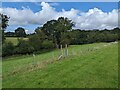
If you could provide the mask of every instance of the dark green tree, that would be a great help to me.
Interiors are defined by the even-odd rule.
[[[15,35],[18,37],[25,37],[26,35],[25,29],[21,27],[18,27],[15,31]]]
[[[6,32],[3,34],[7,37],[15,37],[15,33],[13,32]]]
[[[29,41],[26,41],[21,38],[19,40],[18,38],[18,43],[15,49],[14,50],[14,54],[29,54],[34,52],[34,48],[31,46]]]
[[[29,36],[29,40],[30,44],[34,47],[35,51],[38,51],[42,49],[42,44],[43,42],[46,38],[46,36],[40,28],[38,28],[40,27],[36,28],[35,33],[34,35]]]
[[[60,49],[60,44],[62,44],[62,41],[65,41],[61,39],[65,39],[61,37],[63,36],[61,35],[63,35],[72,29],[73,25],[74,25],[72,21],[67,18],[61,17],[59,18],[57,19],[59,20],[53,20],[49,21],[43,25],[42,30],[47,36],[53,40],[53,43],[57,44],[59,47]]]
[[[2,51],[2,57],[13,55],[15,46],[14,47],[13,43],[9,42],[5,42],[4,44],[3,42]]]
[[[3,44],[5,40],[4,33],[4,32],[8,25],[9,17],[6,15],[0,13],[0,35],[2,36],[2,40],[1,39],[0,41],[2,41],[2,42]]]

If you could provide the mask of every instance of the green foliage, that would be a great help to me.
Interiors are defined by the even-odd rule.
[[[5,57],[3,56],[8,56],[13,55],[15,46],[14,47],[13,43],[9,42],[7,44],[7,42],[3,44],[2,49],[2,56]]]
[[[54,46],[53,42],[48,40],[44,40],[42,44],[42,48],[45,49],[53,49],[54,47]]]
[[[72,21],[67,18],[61,17],[59,18],[57,19],[59,20],[53,20],[49,21],[43,25],[42,30],[48,37],[52,39],[55,44],[59,45],[59,49],[60,47],[60,43],[61,45],[63,40],[64,42],[64,38],[62,38],[62,34],[66,32],[67,32],[72,29],[73,25],[74,25]]]
[[[29,42],[22,39],[18,39],[18,44],[15,49],[14,52],[16,54],[29,54],[34,52],[34,48],[31,46]]]
[[[1,35],[2,35],[2,43],[4,43],[5,41],[4,31],[5,31],[5,29],[7,28],[8,25],[9,17],[6,15],[0,13],[0,19],[1,21],[0,21],[0,31],[2,31],[2,34]],[[1,33],[1,32],[0,32]]]
[[[71,36],[71,40],[70,44],[74,44],[72,45],[77,44],[85,44],[99,42],[111,42],[118,41],[119,40],[119,36],[120,30],[118,27],[116,30],[116,28],[112,30],[106,30],[108,29],[102,30],[87,30],[89,31],[81,30],[77,29],[79,30],[75,30],[71,31],[69,35]]]
[[[2,25],[2,29],[5,30],[6,29],[8,25],[9,17],[6,15],[0,13],[0,18],[1,22],[0,23],[0,28]]]
[[[36,34],[31,36],[30,35],[29,40],[30,44],[34,47],[35,51],[37,51],[41,50],[42,46],[42,42],[43,42],[39,36],[39,35]]]
[[[89,31],[81,30],[74,30],[65,32],[61,32],[60,45],[61,43],[64,48],[66,44],[69,45],[69,44],[73,45],[86,44],[100,42],[112,42],[120,40],[119,37],[120,29],[118,28],[116,28],[112,30],[91,30],[93,31],[87,30]],[[53,36],[47,36],[43,30],[41,30],[41,27],[39,27],[35,30],[35,34],[29,36],[29,38],[23,38],[21,39],[25,40],[23,43],[25,43],[23,46],[23,44],[17,45],[18,43],[20,42],[16,39],[18,38],[12,37],[7,38],[9,37],[7,37],[5,41],[8,43],[8,42],[12,42],[15,46],[16,45],[18,46],[15,47],[15,51],[13,50],[15,52],[14,55],[17,54],[21,54],[32,53],[33,51],[36,52],[36,51],[40,53],[41,53],[47,50],[48,51],[55,48],[57,45],[55,37],[55,35],[53,39]],[[56,34],[56,39],[58,36],[58,39],[60,34]],[[25,45],[25,46],[26,47],[24,51],[24,46]],[[26,41],[27,41],[28,42],[24,42]],[[20,49],[21,48],[23,49]]]
[[[117,34],[120,33],[120,29],[119,28],[115,28],[112,30],[106,30],[108,29],[102,30],[82,30],[78,29],[74,30],[72,28],[74,25],[74,23],[70,20],[68,18],[60,17],[56,20],[51,20],[47,22],[42,26],[44,27],[38,27],[35,29],[35,33],[26,36],[28,37],[27,40],[29,41],[21,40],[17,41],[15,37],[12,41],[10,38],[5,40],[7,42],[11,42],[15,44],[13,45],[18,45],[15,47],[14,54],[21,54],[32,53],[33,51],[38,52],[40,52],[48,49],[49,50],[55,48],[56,46],[60,48],[61,43],[64,48],[66,44],[69,45],[69,44],[73,45],[86,44],[100,42],[112,42],[120,40],[120,36]],[[15,34],[14,32],[7,32],[5,35],[8,36],[12,36],[23,37],[23,39],[26,35],[24,28],[20,27],[19,27],[15,30]],[[6,28],[8,23],[7,18],[8,20],[7,16],[4,16],[6,20]],[[3,33],[3,40],[4,42],[4,31],[0,32]],[[5,29],[5,26],[4,27]]]
[[[4,31],[0,29],[0,44],[3,44],[5,42]]]
[[[4,33],[5,37],[16,37],[15,32],[6,32]]]
[[[26,35],[25,29],[21,27],[18,27],[15,31],[15,35],[18,37],[25,37]]]
[[[72,36],[71,38],[70,33],[71,32],[66,32],[62,33],[61,39],[61,43],[64,48],[66,44],[69,45],[71,41]]]
[[[44,44],[46,44],[45,40],[46,40],[47,37],[44,33],[40,28],[38,28],[35,30],[35,34],[34,35],[32,35],[29,37],[29,41],[32,46],[34,47],[35,51],[39,51],[44,48],[43,47],[45,47],[45,46],[43,46]],[[51,41],[49,45],[51,45]],[[48,46],[46,46],[47,48]],[[43,43],[43,45],[42,44]],[[43,42],[44,42],[44,43]],[[48,44],[47,45],[48,45]]]

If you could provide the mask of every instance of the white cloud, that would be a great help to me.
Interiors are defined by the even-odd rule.
[[[25,31],[27,34],[29,30],[25,30]]]
[[[82,29],[86,28],[87,29],[100,29],[109,28],[107,29],[113,28],[119,26],[117,25],[118,23],[118,10],[115,10],[115,9],[108,13],[104,12],[101,10],[97,8],[93,8],[95,9],[91,9],[87,12],[81,13],[81,16],[79,16],[77,21],[75,22],[77,23],[76,27],[81,27]]]
[[[49,20],[56,19],[59,17],[67,17],[73,21],[74,23],[75,21],[75,28],[86,29],[102,29],[106,28],[110,29],[119,26],[117,25],[118,23],[118,10],[115,9],[110,12],[104,12],[101,10],[97,8],[89,9],[89,11],[85,12],[80,12],[80,11],[73,8],[70,9],[72,10],[67,11],[63,9],[61,10],[63,11],[59,11],[59,12],[54,9],[56,8],[53,8],[50,4],[43,2],[41,2],[42,10],[38,12],[34,13],[33,11],[28,8],[24,8],[21,10],[19,10],[15,8],[0,8],[0,12],[1,12],[8,15],[10,17],[10,21],[9,24],[12,25],[20,25],[37,24],[42,25]]]
[[[48,3],[52,6],[58,6],[59,4],[60,3],[53,2],[52,3]]]

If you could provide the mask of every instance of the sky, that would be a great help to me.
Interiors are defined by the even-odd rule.
[[[53,19],[57,19],[60,17],[66,17],[71,20],[75,23],[75,27],[72,28],[79,29],[83,29],[87,30],[91,29],[111,29],[117,27],[118,21],[118,3],[116,2],[4,2],[3,1],[2,6],[0,9],[0,13],[2,13],[7,15],[10,17],[9,24],[6,31],[13,31],[19,27],[21,27],[25,28],[26,32],[29,33],[33,33],[36,27],[37,29],[38,25],[40,27],[48,21]]]

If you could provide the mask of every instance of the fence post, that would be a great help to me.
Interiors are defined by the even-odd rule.
[[[63,57],[63,52],[62,45],[61,46],[61,54]]]
[[[72,49],[72,54],[75,55],[75,52],[73,48]]]
[[[33,64],[34,68],[36,65],[35,58],[35,54],[33,52]]]
[[[65,47],[66,45],[66,56],[68,56],[68,47],[66,43]]]

